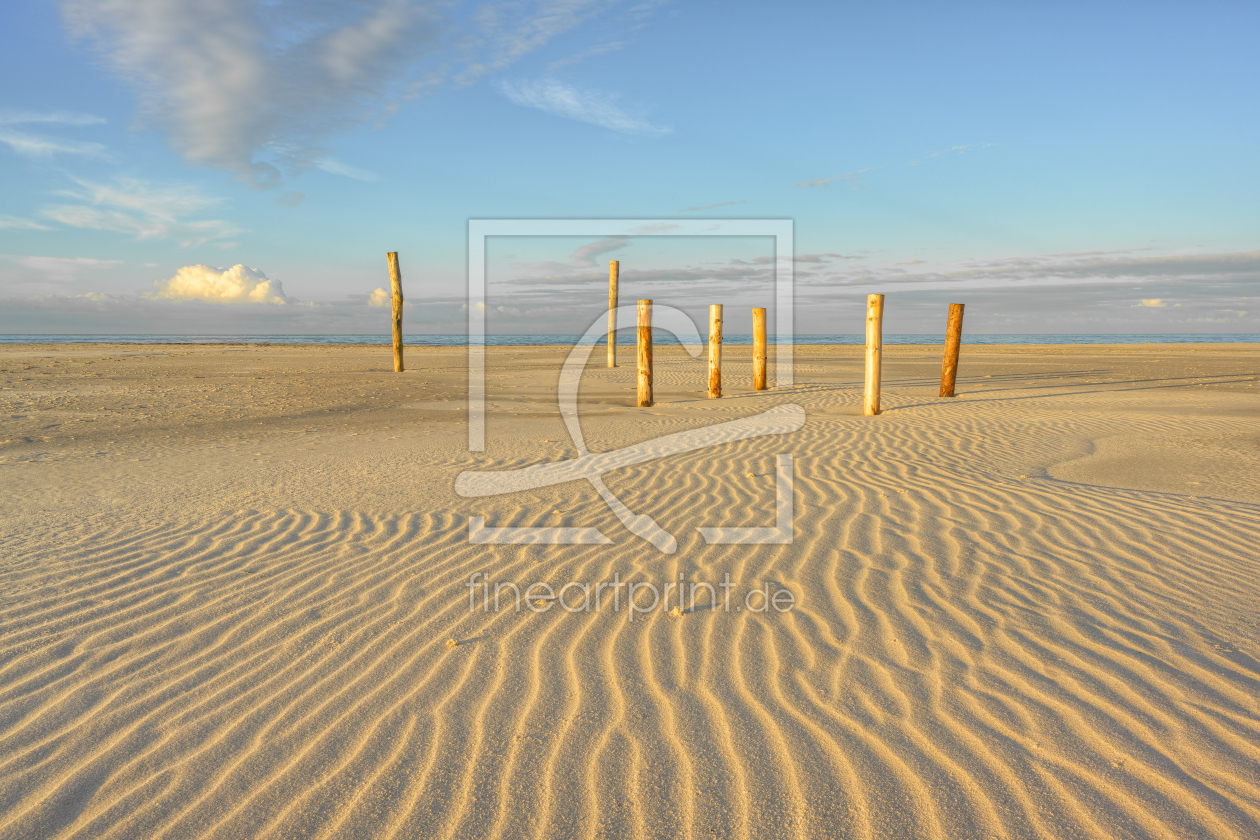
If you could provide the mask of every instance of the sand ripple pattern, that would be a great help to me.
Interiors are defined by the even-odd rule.
[[[94,524],[4,538],[0,592],[0,838],[512,838],[517,837],[1260,838],[1260,661],[1240,635],[1256,618],[1229,605],[1256,604],[1260,509],[1243,504],[1068,484],[1017,471],[1028,450],[1046,451],[1054,430],[1028,441],[1024,416],[998,408],[971,422],[941,408],[941,424],[813,416],[790,440],[796,461],[796,542],[790,546],[705,546],[695,528],[773,524],[775,441],[747,440],[610,473],[609,489],[680,536],[679,552],[669,558],[635,543],[587,486],[581,501],[544,490],[479,510],[396,514],[239,509],[207,521],[154,521],[141,528]],[[469,611],[468,579],[476,571],[498,581],[658,580],[772,582],[797,594],[790,613],[699,608],[674,618],[660,610],[629,623],[624,612]],[[498,525],[558,524],[545,516],[563,503],[564,524],[602,528],[618,546],[468,546],[466,514],[488,512]],[[1076,445],[1065,427],[1062,457]]]

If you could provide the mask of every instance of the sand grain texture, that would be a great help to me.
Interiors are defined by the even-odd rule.
[[[626,531],[588,483],[578,482],[498,497],[462,499],[452,489],[460,471],[513,468],[575,456],[554,402],[562,348],[492,348],[488,360],[487,451],[466,452],[464,351],[408,347],[408,373],[392,374],[388,347],[8,346],[0,349],[0,838],[470,838],[475,837],[1260,838],[1260,360],[1254,346],[963,347],[955,399],[938,399],[939,348],[885,347],[882,416],[861,417],[861,347],[797,347],[795,388],[752,393],[750,347],[724,347],[722,400],[706,400],[706,363],[658,346],[652,409],[634,409],[635,367],[588,367],[580,397],[586,442],[595,453],[795,402],[808,414],[801,431],[722,445],[609,472],[604,483],[635,513],[650,515],[679,541],[666,555]],[[613,611],[469,611],[468,578],[477,571],[495,582],[703,581],[736,583],[731,604],[635,616]],[[705,545],[696,528],[773,526],[776,454],[795,457],[795,541],[790,545]],[[598,527],[614,544],[582,546],[469,545],[468,518],[477,514],[496,527]],[[789,612],[735,610],[749,588],[768,585],[796,596]]]

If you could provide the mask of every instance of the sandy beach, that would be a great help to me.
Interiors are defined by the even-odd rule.
[[[587,481],[476,499],[455,493],[457,475],[569,459],[578,454],[557,410],[556,383],[567,347],[489,347],[485,452],[469,453],[464,348],[408,347],[406,373],[393,374],[388,346],[3,345],[0,356],[0,838],[1205,838],[1260,838],[1260,359],[1256,345],[1154,345],[964,346],[956,399],[939,399],[940,347],[886,346],[882,415],[861,417],[862,347],[797,346],[794,386],[752,393],[749,347],[726,345],[723,400],[704,399],[705,365],[676,347],[657,347],[656,407],[635,409],[632,347],[613,371],[595,353],[580,389],[582,428],[591,452],[604,452],[794,403],[806,413],[802,429],[630,465],[603,477],[612,495],[677,538],[671,554],[630,533]],[[793,455],[794,536],[790,544],[708,545],[697,529],[775,525],[777,454]],[[493,527],[598,528],[605,545],[470,545],[472,516]],[[675,584],[656,609],[587,604],[599,582]],[[710,602],[675,604],[680,584],[731,585]],[[495,585],[567,594],[493,604]]]

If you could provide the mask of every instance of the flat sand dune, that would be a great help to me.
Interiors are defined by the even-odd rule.
[[[577,456],[555,404],[563,348],[490,348],[485,452],[467,451],[465,350],[409,347],[407,374],[392,374],[388,347],[8,345],[0,351],[0,838],[727,838],[1260,838],[1260,350],[1254,345],[964,347],[957,399],[938,399],[939,347],[886,347],[883,415],[861,417],[861,347],[796,347],[795,386],[751,393],[748,347],[726,346],[724,399],[703,400],[705,362],[658,347],[656,407],[633,408],[634,368],[588,367],[580,395],[585,442],[597,453],[795,403],[807,414],[800,431],[736,441],[620,468],[603,476],[609,493],[677,538],[671,555],[630,533],[587,480],[480,499],[454,493],[460,472],[513,469]],[[470,579],[498,584],[636,582],[731,583],[730,595],[633,613],[622,603],[581,610],[582,590],[517,611],[509,593],[497,611]],[[793,455],[794,541],[779,545],[707,545],[697,528],[774,526],[777,455]],[[495,528],[596,528],[612,542],[601,545],[470,545],[472,516]],[[791,592],[790,609],[768,609],[752,592]]]

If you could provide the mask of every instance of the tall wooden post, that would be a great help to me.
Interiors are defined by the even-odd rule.
[[[753,308],[752,312],[753,320],[753,390],[766,390],[767,341],[766,330],[766,308]]]
[[[653,403],[652,363],[652,330],[651,326],[652,302],[649,298],[638,300],[637,316],[637,406],[642,407],[650,407]]]
[[[710,305],[709,320],[709,357],[708,394],[709,398],[721,398],[721,360],[722,338],[722,314],[723,306],[719,304]]]
[[[950,304],[949,309],[947,331],[945,341],[940,393],[941,397],[954,397],[957,366],[961,339],[964,309],[964,304]]]
[[[394,365],[395,372],[404,372],[402,323],[403,313],[403,296],[398,258],[397,252],[387,252],[387,258],[391,281],[392,301],[393,343]]]
[[[616,368],[616,331],[617,327],[616,310],[618,303],[619,260],[611,260],[609,271],[609,303],[607,349],[607,367]]]
[[[882,351],[882,321],[884,294],[869,294],[866,318],[866,349],[865,382],[863,409],[864,415],[872,416],[880,414],[880,394]]]

